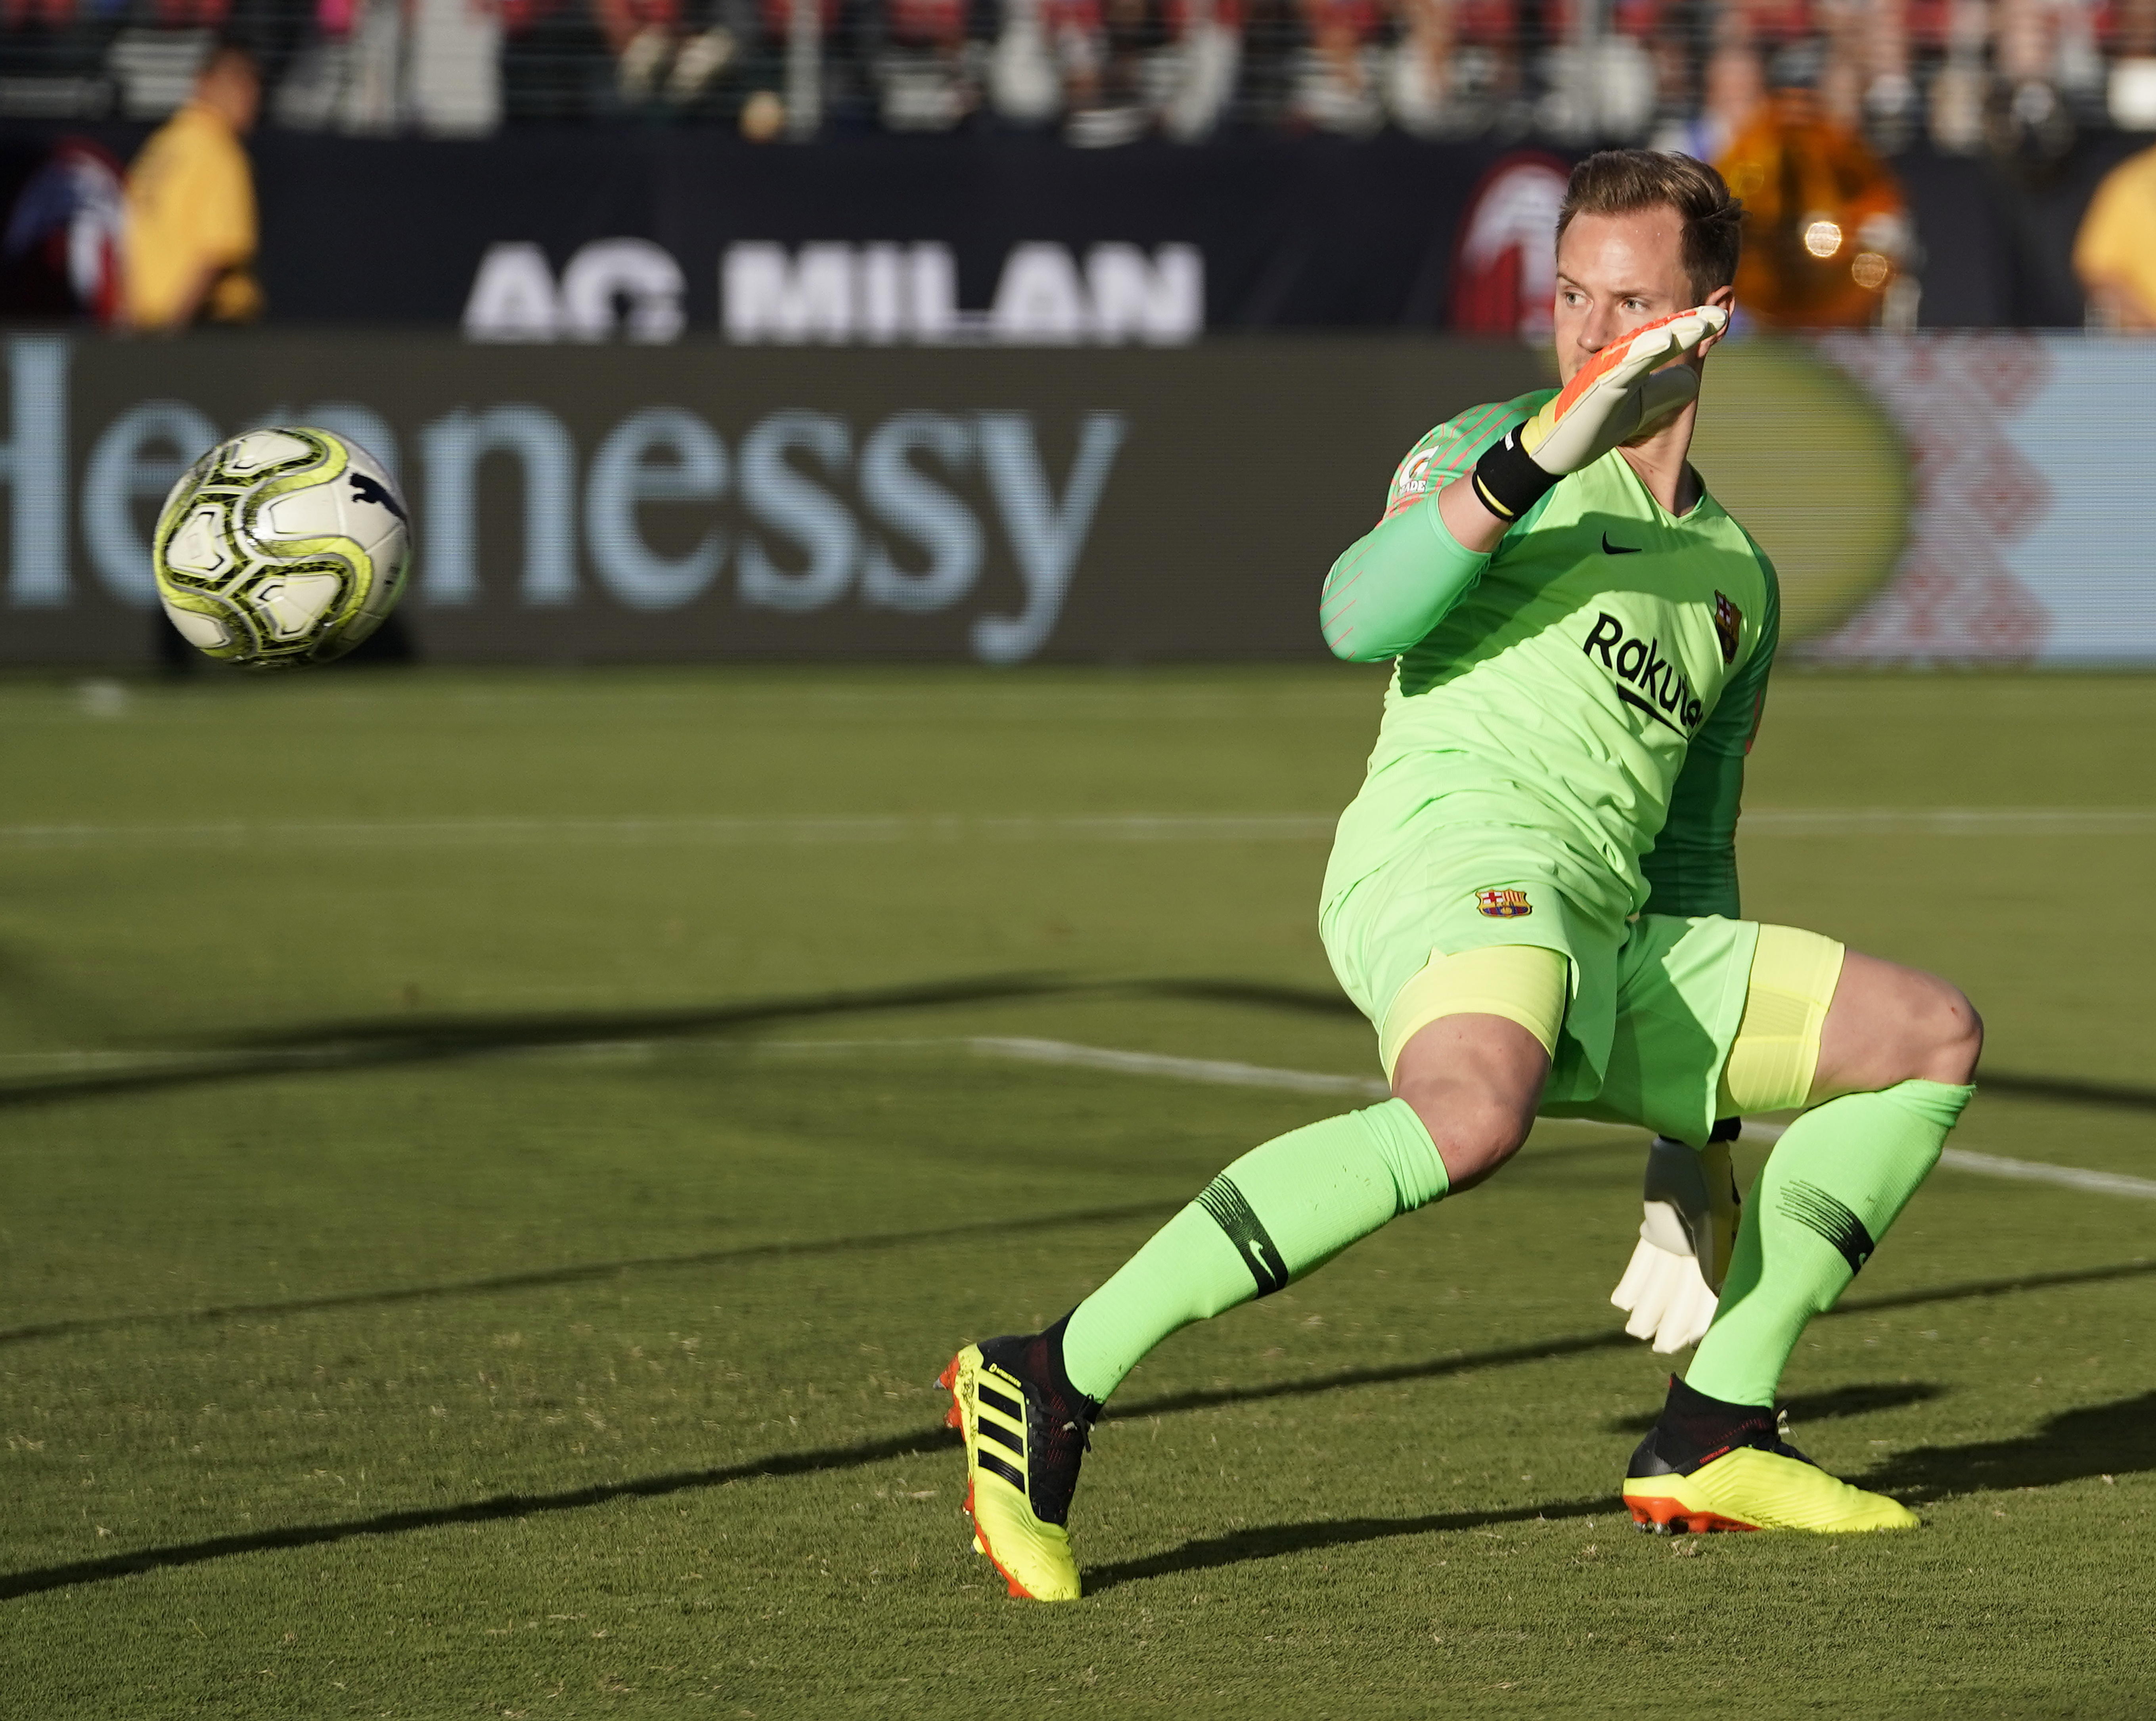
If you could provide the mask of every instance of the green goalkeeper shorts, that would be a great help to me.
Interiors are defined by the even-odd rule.
[[[1646,915],[1609,926],[1578,909],[1548,878],[1517,866],[1511,878],[1460,881],[1409,863],[1381,869],[1325,906],[1320,932],[1341,984],[1381,1034],[1381,1058],[1389,1066],[1414,1029],[1439,1013],[1426,1004],[1402,1021],[1393,1005],[1435,958],[1504,945],[1537,947],[1563,957],[1571,973],[1542,1112],[1640,1125],[1695,1145],[1704,1144],[1717,1117],[1803,1105],[1818,1051],[1818,1035],[1840,965],[1840,946],[1815,935],[1776,928],[1741,921]],[[1732,1065],[1740,1029],[1753,1036]],[[1499,1007],[1494,1012],[1522,1020],[1525,1014]],[[1755,955],[1772,973],[1754,974]]]

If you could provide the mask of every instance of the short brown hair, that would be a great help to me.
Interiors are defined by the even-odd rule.
[[[1702,302],[1711,292],[1735,281],[1741,244],[1742,207],[1715,167],[1686,155],[1638,149],[1609,149],[1589,156],[1573,169],[1559,213],[1556,235],[1559,244],[1572,219],[1578,214],[1623,214],[1666,205],[1675,209],[1682,222],[1682,262],[1697,299]]]

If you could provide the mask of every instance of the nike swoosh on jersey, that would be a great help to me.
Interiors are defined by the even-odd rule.
[[[1641,553],[1644,547],[1631,547],[1614,545],[1610,541],[1605,530],[1602,536],[1602,547],[1605,554],[1616,555],[1632,553]]]
[[[1683,729],[1656,707],[1650,701],[1620,686],[1614,689],[1620,701],[1643,712],[1655,721],[1682,737],[1686,733]]]

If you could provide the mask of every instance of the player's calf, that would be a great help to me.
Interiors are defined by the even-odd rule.
[[[1016,1595],[1047,1601],[1076,1598],[1081,1583],[1067,1534],[1068,1515],[1089,1429],[1129,1370],[1158,1343],[1179,1328],[1279,1290],[1394,1218],[1445,1194],[1445,1168],[1411,1107],[1398,1100],[1305,1126],[1256,1148],[1229,1165],[1072,1313],[1040,1334],[1004,1338],[964,1347],[938,1379],[952,1395],[951,1424],[964,1434],[968,1468],[968,1499],[978,1550],[994,1561]]]

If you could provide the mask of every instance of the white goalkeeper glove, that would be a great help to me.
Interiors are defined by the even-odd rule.
[[[1717,306],[1703,306],[1661,318],[1610,342],[1582,366],[1558,395],[1481,456],[1472,476],[1476,494],[1491,511],[1507,521],[1518,519],[1563,476],[1584,469],[1611,450],[1637,437],[1697,398],[1700,379],[1692,367],[1676,363],[1727,327],[1727,313]]]
[[[1633,1256],[1610,1301],[1629,1314],[1627,1333],[1651,1342],[1656,1353],[1670,1354],[1695,1343],[1704,1335],[1716,1312],[1718,1292],[1734,1245],[1741,1205],[1730,1161],[1728,1143],[1737,1133],[1733,1120],[1717,1126],[1713,1141],[1698,1151],[1666,1137],[1658,1137],[1650,1147],[1644,1182],[1645,1216]]]

